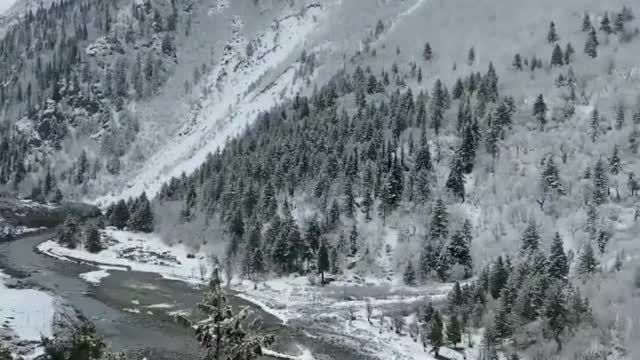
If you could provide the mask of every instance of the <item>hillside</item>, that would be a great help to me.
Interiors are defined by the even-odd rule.
[[[73,198],[89,200],[105,208],[109,226],[156,234],[170,244],[185,244],[230,274],[278,288],[281,277],[295,277],[287,286],[300,286],[300,278],[314,272],[344,286],[388,286],[418,295],[416,309],[382,314],[406,323],[394,323],[398,337],[415,323],[432,347],[443,345],[428,335],[457,327],[482,338],[481,358],[516,353],[526,358],[633,359],[636,353],[638,248],[635,242],[640,217],[638,143],[640,120],[638,51],[640,21],[625,1],[501,2],[493,0],[259,1],[249,2],[217,1],[101,2],[71,0],[26,16],[10,29],[0,45],[3,119],[0,148],[0,179],[10,191],[52,202]],[[436,302],[437,316],[421,295],[436,286],[453,289],[446,300]],[[278,301],[265,289],[246,292],[256,301]],[[446,332],[450,348],[467,343]]]

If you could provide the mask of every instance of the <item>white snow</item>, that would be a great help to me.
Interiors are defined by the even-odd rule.
[[[51,240],[44,242],[38,246],[39,250],[51,256],[73,261],[82,260],[91,262],[121,270],[131,269],[137,271],[156,273],[168,278],[197,283],[203,279],[199,269],[203,261],[202,256],[189,258],[190,251],[184,246],[180,244],[173,246],[166,245],[157,235],[151,234],[132,233],[125,231],[119,231],[111,228],[102,232],[106,236],[112,238],[118,242],[96,254],[89,253],[81,249],[68,249]],[[93,276],[104,275],[104,272],[93,272]],[[171,260],[166,256],[172,256]]]
[[[108,271],[104,269],[99,269],[101,270],[97,270],[84,273],[83,273],[78,276],[84,280],[95,285],[101,284],[100,283],[103,278],[110,276],[109,275]]]
[[[245,51],[247,40],[240,33],[242,26],[240,19],[234,18],[233,24],[235,36],[229,41],[220,61],[208,77],[206,90],[197,101],[192,114],[184,115],[190,118],[176,136],[166,142],[167,146],[152,154],[139,171],[134,171],[129,175],[131,182],[119,193],[104,196],[95,200],[96,204],[104,204],[122,198],[137,195],[144,191],[150,196],[155,195],[165,181],[184,172],[191,173],[204,162],[208,153],[212,153],[224,146],[227,139],[236,136],[261,113],[282,102],[283,98],[292,98],[305,83],[295,79],[296,64],[280,69],[287,60],[297,55],[302,48],[308,36],[317,28],[320,17],[325,13],[318,7],[310,7],[305,12],[279,18],[269,29],[258,35],[254,42],[259,45],[252,57],[247,57]],[[274,81],[263,84],[263,79],[273,77]]]
[[[56,307],[54,298],[46,292],[29,289],[10,289],[6,287],[4,283],[9,277],[0,271],[0,317],[2,325],[6,324],[10,332],[22,341],[38,342],[42,336],[51,336],[54,316]]]

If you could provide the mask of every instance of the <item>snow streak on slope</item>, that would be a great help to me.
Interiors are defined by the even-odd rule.
[[[140,172],[132,175],[133,180],[119,197],[124,198],[137,195],[144,191],[151,196],[158,192],[162,184],[173,176],[178,176],[183,172],[190,173],[205,161],[207,154],[223,147],[226,140],[237,135],[261,113],[291,97],[303,87],[303,81],[296,81],[295,73],[298,65],[291,60],[299,55],[307,37],[316,29],[324,12],[319,4],[311,4],[302,12],[283,17],[274,22],[270,29],[262,33],[252,41],[256,51],[251,56],[247,56],[246,51],[248,40],[240,34],[243,26],[241,18],[234,17],[232,21],[234,36],[226,45],[220,62],[208,76],[207,86],[192,110],[191,119],[167,144],[162,150],[152,155]],[[110,195],[97,201],[99,203],[114,200]],[[273,81],[261,84],[266,78]]]

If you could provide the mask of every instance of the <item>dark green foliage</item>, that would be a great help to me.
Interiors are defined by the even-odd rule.
[[[462,332],[461,325],[456,315],[450,317],[446,327],[446,331],[447,339],[454,347],[461,342],[462,338]]]
[[[554,43],[558,41],[559,41],[559,37],[557,34],[556,27],[555,29],[555,24],[553,21],[550,23],[549,30],[547,36],[547,41],[550,43]]]
[[[596,58],[598,54],[597,49],[599,44],[598,40],[597,35],[594,29],[593,28],[589,31],[588,35],[587,40],[585,44],[584,51],[587,55],[593,58]]]
[[[542,94],[539,94],[534,104],[533,109],[533,114],[539,123],[541,129],[543,129],[545,124],[546,124],[546,113],[548,108],[545,102]]]
[[[561,48],[559,44],[556,44],[554,47],[551,58],[550,62],[552,66],[563,66],[564,64],[564,56]]]
[[[115,205],[112,212],[109,217],[110,224],[121,230],[126,226],[128,222],[130,217],[129,210],[124,200],[119,200]]]
[[[550,251],[549,260],[549,265],[548,272],[549,276],[558,279],[564,279],[568,276],[569,270],[569,262],[564,250],[564,245],[559,233],[556,233],[553,239]]]
[[[153,231],[154,225],[154,216],[151,207],[151,205],[144,192],[143,192],[139,198],[137,199],[135,207],[132,212],[127,225],[128,225],[129,229],[133,231],[144,232],[149,233]]]
[[[65,219],[64,223],[59,226],[57,232],[57,242],[63,246],[72,249],[76,248],[80,239],[79,238],[79,234],[80,230],[76,219],[69,216]]]
[[[318,270],[321,274],[321,283],[325,284],[324,283],[324,273],[329,270],[330,266],[329,257],[329,253],[326,244],[323,242],[320,247],[318,254],[318,260],[317,262]]]
[[[579,254],[577,266],[577,273],[581,275],[586,276],[595,273],[599,268],[599,262],[596,258],[595,253],[591,244],[587,242],[583,247]]]
[[[411,286],[415,286],[417,278],[416,274],[416,270],[413,265],[412,261],[409,261],[403,275],[403,280],[405,284]]]
[[[444,346],[443,325],[442,318],[440,313],[436,310],[433,315],[429,324],[429,329],[427,337],[429,343],[432,347],[432,350],[437,358],[439,354],[440,347]]]
[[[89,225],[85,230],[85,242],[84,246],[86,250],[92,253],[96,253],[102,250],[103,248],[100,237],[100,233],[98,229],[95,225]]]
[[[432,241],[439,240],[447,238],[448,234],[448,214],[446,206],[442,199],[438,199],[435,204],[432,215],[429,228],[429,236]]]
[[[47,358],[51,360],[100,360],[105,351],[106,345],[101,336],[97,334],[95,327],[91,322],[83,322],[72,329],[70,334],[57,334],[52,338],[42,338],[42,344]]]

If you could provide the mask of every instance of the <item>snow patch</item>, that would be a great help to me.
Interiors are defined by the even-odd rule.
[[[97,270],[84,273],[80,274],[80,278],[94,285],[99,285],[102,279],[107,277],[109,276],[109,272],[108,271],[104,269],[99,269],[101,270]]]

